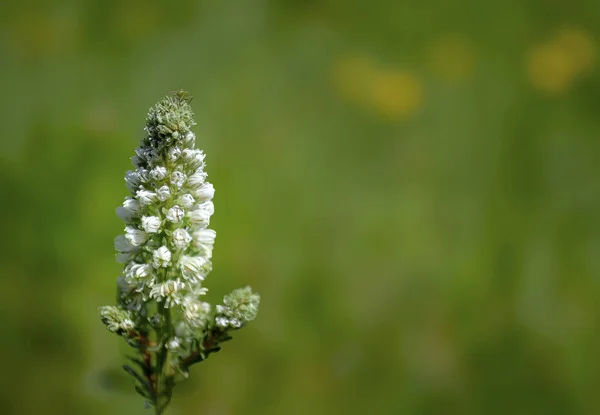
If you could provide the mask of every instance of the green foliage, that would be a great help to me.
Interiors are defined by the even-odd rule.
[[[261,317],[178,386],[170,407],[173,415],[224,414],[270,415],[383,414],[431,415],[600,414],[600,336],[596,327],[600,309],[600,181],[600,127],[598,123],[600,11],[596,1],[546,2],[321,1],[221,2],[187,1],[39,1],[6,3],[0,18],[0,126],[0,208],[2,276],[0,315],[5,376],[0,389],[0,414],[144,415],[138,396],[129,392],[133,378],[122,370],[118,340],[97,321],[97,307],[113,300],[114,280],[122,269],[106,251],[123,226],[113,213],[125,192],[122,175],[139,140],[145,110],[167,91],[185,87],[194,93],[195,128],[210,159],[207,169],[218,193],[214,227],[219,232],[207,300],[215,305],[234,287],[250,284],[263,294]],[[139,374],[144,369],[127,361]]]

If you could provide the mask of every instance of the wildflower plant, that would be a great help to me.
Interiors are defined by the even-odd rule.
[[[115,237],[116,260],[124,264],[122,275],[117,279],[117,305],[100,307],[100,317],[108,330],[124,338],[135,352],[123,369],[135,378],[135,389],[159,415],[163,413],[171,399],[174,386],[187,377],[191,366],[204,360],[211,354],[219,351],[222,343],[231,339],[231,333],[243,327],[256,317],[260,298],[249,287],[237,289],[224,297],[223,304],[213,307],[202,299],[207,292],[204,281],[212,268],[211,259],[216,232],[208,227],[214,208],[212,200],[215,192],[213,185],[206,181],[205,153],[195,148],[195,136],[191,129],[194,123],[189,94],[180,91],[165,98],[150,110],[146,120],[145,135],[131,162],[136,170],[126,171],[125,180],[130,194],[117,210],[117,215],[125,222],[124,234]]]

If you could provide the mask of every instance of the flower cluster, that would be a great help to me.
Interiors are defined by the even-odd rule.
[[[195,124],[188,101],[177,96],[167,98],[150,110],[146,124],[146,135],[132,160],[135,170],[128,171],[125,176],[126,185],[131,193],[117,210],[117,214],[126,224],[123,235],[119,235],[115,240],[118,261],[125,263],[123,278],[128,296],[139,296],[142,301],[128,301],[126,306],[136,313],[147,300],[154,300],[168,308],[176,308],[175,314],[182,316],[185,323],[190,327],[197,328],[200,311],[193,313],[189,310],[206,310],[198,298],[208,291],[201,284],[211,270],[211,256],[216,233],[208,227],[214,208],[212,200],[214,193],[214,186],[206,181],[205,154],[200,150],[194,149],[195,134],[189,129]]]
[[[118,305],[100,308],[102,320],[110,331],[120,334],[137,333],[139,338],[148,338],[140,347],[142,354],[150,341],[149,331],[154,330],[156,341],[155,350],[165,355],[158,362],[176,364],[203,349],[202,339],[221,338],[214,333],[239,328],[256,317],[259,297],[248,288],[236,290],[224,299],[224,304],[213,309],[210,304],[199,299],[208,292],[203,282],[212,269],[211,259],[216,232],[208,228],[214,209],[213,200],[215,189],[207,180],[205,169],[205,153],[194,148],[196,138],[190,127],[195,125],[187,94],[180,92],[164,99],[150,110],[147,117],[144,137],[131,162],[135,169],[125,172],[125,182],[130,194],[117,209],[117,214],[125,224],[124,233],[115,238],[116,260],[124,264],[123,274],[118,280]]]

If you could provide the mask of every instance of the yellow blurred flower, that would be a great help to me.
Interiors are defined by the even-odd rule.
[[[550,95],[559,95],[566,92],[571,86],[577,77],[589,70],[592,65],[595,55],[595,47],[590,37],[580,30],[572,28],[565,28],[559,32],[555,38],[549,42],[543,43],[536,46],[530,51],[527,66],[527,70],[530,81],[535,88]]]
[[[382,115],[391,120],[402,120],[414,114],[417,109],[421,106],[422,98],[422,90],[420,82],[415,76],[408,72],[395,70],[385,70],[377,73],[371,81],[369,87],[369,104]]]
[[[342,98],[367,108],[372,109],[389,120],[396,121],[405,119],[412,115],[421,106],[422,98],[422,89],[420,81],[410,72],[393,68],[382,68],[369,58],[361,57],[342,58],[334,63],[332,69],[332,82],[335,89]]]
[[[429,68],[433,73],[444,81],[450,83],[456,83],[462,81],[470,76],[474,69],[475,58],[472,46],[466,39],[458,36],[448,36],[437,39],[432,43],[427,52],[427,60]]]
[[[554,94],[559,94],[565,92],[571,85],[576,74],[576,69],[569,54],[566,50],[555,43],[549,43],[536,46],[530,53],[528,67],[528,73],[532,84],[535,88],[547,93]]]
[[[596,53],[594,42],[586,33],[577,28],[569,27],[564,27],[559,33],[557,39],[557,44],[561,46],[569,55],[573,65],[578,73],[583,73],[589,70],[593,63]]]

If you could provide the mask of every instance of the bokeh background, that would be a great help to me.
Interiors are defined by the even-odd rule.
[[[123,346],[99,323],[97,306],[112,303],[120,265],[114,262],[113,239],[123,228],[113,212],[127,193],[122,176],[141,137],[146,110],[170,91],[182,88],[193,93],[199,146],[206,151],[209,177],[217,189],[213,225],[218,234],[209,297],[213,302],[235,287],[250,284],[263,295],[259,318],[216,355],[194,369],[191,380],[177,388],[170,415],[299,414],[600,414],[600,81],[599,64],[600,4],[597,0],[563,1],[471,1],[248,0],[178,1],[136,0],[4,1],[0,15],[0,261],[0,357],[0,414],[145,414],[142,401],[133,391],[131,379],[121,370]]]

